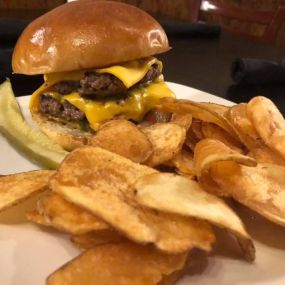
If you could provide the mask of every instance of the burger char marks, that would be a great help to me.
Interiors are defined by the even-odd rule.
[[[84,77],[80,81],[80,88],[78,89],[78,93],[82,96],[99,96],[106,97],[114,95],[121,95],[125,93],[126,93],[127,89],[122,82],[122,81],[117,78],[111,74],[99,74],[94,71],[89,71],[91,72],[86,72]]]
[[[79,81],[63,81],[56,83],[53,87],[54,90],[63,95],[69,94],[74,91],[78,92],[82,96],[88,96],[105,97],[117,95],[122,95],[126,94],[127,90],[122,81],[111,74],[104,73],[102,74],[96,73],[96,71],[88,71],[83,78]],[[136,85],[147,83],[154,81],[161,73],[157,64],[152,65],[147,73]]]
[[[85,113],[80,110],[71,104],[67,101],[62,102],[64,103],[59,102],[56,98],[46,94],[42,94],[41,93],[39,103],[40,101],[39,107],[41,112],[58,118],[62,118],[68,121],[77,121],[75,122],[83,121],[85,118]]]
[[[80,83],[81,82],[77,81],[66,80],[64,81],[59,82],[54,85],[53,86],[54,90],[59,93],[63,95],[65,95],[69,94],[74,91],[76,91],[79,87],[80,89]]]

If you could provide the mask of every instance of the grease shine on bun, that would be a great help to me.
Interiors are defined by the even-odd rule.
[[[76,1],[62,5],[47,13],[33,21],[24,31],[17,42],[13,55],[12,65],[14,72],[28,75],[39,74],[103,67],[151,56],[169,50],[168,39],[162,27],[149,15],[145,12],[133,6],[122,3],[107,1],[90,1]]]

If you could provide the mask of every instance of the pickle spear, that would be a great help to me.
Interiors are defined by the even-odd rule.
[[[38,130],[33,128],[26,122],[13,92],[10,81],[6,80],[3,84],[0,85],[0,133],[7,138],[10,143],[28,159],[31,160],[40,166],[51,169],[56,169],[57,167],[68,153],[60,146],[51,141],[47,136]]]

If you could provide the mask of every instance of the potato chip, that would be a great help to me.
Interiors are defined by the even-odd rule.
[[[193,154],[186,150],[182,149],[171,161],[173,166],[175,166],[176,170],[177,173],[188,177],[189,178],[194,178],[195,174],[194,163],[194,159]]]
[[[227,115],[230,108],[231,107],[215,103],[209,102],[200,102],[200,104],[207,108],[212,110],[219,114],[219,116],[226,118],[227,118]]]
[[[33,171],[20,173],[9,175],[4,176],[0,178],[0,211],[12,206],[38,193],[47,189],[48,182],[50,178],[54,173],[54,171],[48,170],[39,170],[37,171]]]
[[[239,136],[243,144],[247,147],[251,154],[258,162],[263,163],[272,163],[281,165],[285,165],[285,160],[280,157],[277,153],[272,150],[267,146],[265,144],[262,140],[251,122],[248,118],[246,112],[247,108],[247,104],[239,104],[232,107],[229,112],[229,119]]]
[[[147,160],[151,155],[153,151],[152,144],[144,133],[134,124],[129,121],[121,119],[116,120],[111,120],[101,126],[97,132],[95,136],[90,137],[89,142],[90,145],[97,146],[131,159],[132,161],[141,163]]]
[[[171,119],[171,123],[173,123],[177,124],[182,127],[185,128],[186,132],[189,129],[192,123],[192,115],[190,114],[185,114],[173,113]]]
[[[38,203],[38,211],[39,215],[45,219],[45,223],[39,223],[50,226],[62,231],[73,234],[80,234],[87,233],[93,231],[109,229],[109,227],[104,221],[85,210],[67,201],[60,196],[54,193],[41,197]]]
[[[184,267],[187,257],[187,253],[176,255],[168,255],[150,247],[137,245],[130,243],[122,243],[118,244],[107,244],[96,247],[85,252],[81,255],[68,263],[48,277],[46,285],[61,285],[65,284],[72,285],[92,285],[96,284],[113,285],[124,285],[128,284],[137,285],[156,285],[164,280],[173,273],[180,270]]]
[[[243,151],[243,147],[242,143],[231,136],[230,134],[220,127],[212,123],[206,122],[202,122],[201,129],[204,138],[219,140],[230,148],[238,152],[242,153]]]
[[[198,247],[207,250],[211,250],[211,245],[215,238],[207,222],[188,219],[183,217],[159,212],[149,209],[142,208],[135,200],[133,185],[137,179],[144,175],[158,172],[151,168],[133,162],[125,158],[97,147],[84,147],[77,149],[70,153],[61,165],[56,174],[50,183],[52,190],[74,203],[88,210],[97,216],[101,218],[132,240],[141,243],[153,243],[159,248],[165,251],[175,253],[185,251],[193,247]]]
[[[110,228],[108,229],[102,230],[98,230],[84,234],[76,235],[71,236],[71,240],[75,245],[84,250],[93,248],[96,246],[109,243],[116,243],[126,241],[128,240],[125,238],[116,231]]]
[[[271,164],[258,164],[257,167],[249,167],[232,162],[220,162],[212,165],[210,169],[210,174],[216,183],[230,196],[242,204],[257,212],[275,223],[285,226],[285,167],[283,166]]]
[[[202,131],[202,121],[198,120],[193,120],[192,124],[191,125],[191,129],[194,134],[198,140],[200,140],[204,138]]]
[[[251,99],[247,105],[247,115],[250,120],[254,126],[256,130],[259,135],[268,146],[272,149],[276,151],[285,159],[285,122],[284,118],[278,109],[272,101],[266,97],[258,96]]]
[[[195,147],[198,142],[204,137],[202,137],[201,126],[201,121],[199,121],[193,120],[191,126],[187,132],[186,134],[186,138],[184,142],[184,146],[185,144],[190,150],[194,152]]]
[[[215,196],[205,192],[197,182],[188,179],[181,176],[168,173],[155,173],[141,177],[135,184],[137,200],[143,205],[158,210],[190,217],[205,220],[219,227],[224,228],[235,235],[242,241],[247,240],[246,253],[250,252],[252,254],[248,260],[254,260],[255,256],[253,249],[253,244],[250,237],[246,231],[242,222],[232,209],[226,205],[223,201]],[[243,242],[243,246],[245,246],[246,242]]]
[[[213,194],[217,196],[224,197],[229,197],[230,195],[221,188],[213,179],[209,173],[209,171],[204,171],[200,177],[199,178],[199,183],[206,192]]]
[[[196,146],[194,154],[194,163],[196,174],[197,176],[201,176],[202,172],[207,170],[211,165],[213,163],[219,161],[235,161],[242,164],[249,166],[256,166],[257,164],[255,159],[251,157],[242,154],[238,152],[234,151],[220,141],[212,139],[204,139],[199,142]]]
[[[33,211],[28,211],[26,214],[26,218],[30,221],[39,225],[46,226],[50,226],[50,223],[46,220],[44,216],[41,215],[38,211],[39,210],[31,210]]]
[[[232,127],[225,115],[221,110],[222,107],[216,107],[220,110],[215,110],[215,103],[214,105],[207,103],[200,103],[189,100],[180,100],[162,100],[159,106],[160,109],[166,111],[178,113],[190,113],[193,117],[202,121],[210,122],[215,124],[219,126],[231,134],[233,137],[238,139],[237,135],[235,131]]]
[[[164,163],[165,162],[170,160],[180,151],[185,140],[186,133],[185,128],[173,123],[158,123],[143,129],[144,132],[153,145],[153,152],[149,158],[144,164],[151,166],[156,166]]]

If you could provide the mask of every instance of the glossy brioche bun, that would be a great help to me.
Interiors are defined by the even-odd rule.
[[[168,40],[163,28],[150,15],[136,7],[124,3],[109,1],[98,1],[86,0],[68,3],[60,6],[38,18],[28,25],[20,37],[14,50],[12,61],[13,71],[17,73],[32,75],[100,67],[141,58],[164,52],[169,50]]]
[[[54,142],[58,144],[68,151],[70,151],[78,147],[88,144],[88,139],[91,135],[91,133],[85,132],[83,130],[70,128],[66,125],[53,121],[49,119],[45,116],[38,112],[31,111],[32,117],[35,122],[40,130],[44,133]]]

